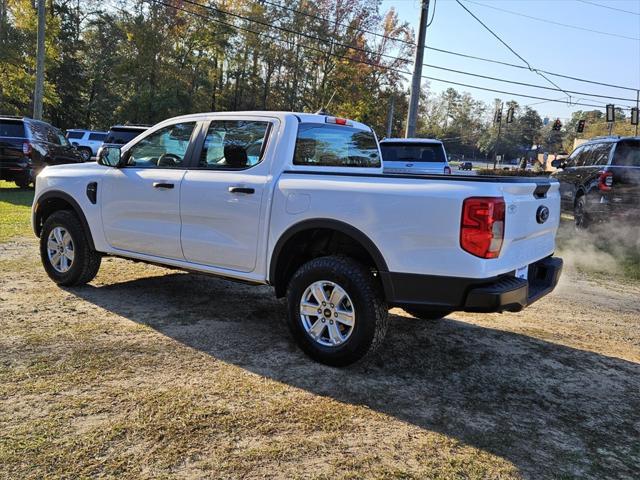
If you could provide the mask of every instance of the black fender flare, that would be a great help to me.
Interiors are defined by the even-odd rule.
[[[383,274],[388,273],[388,268],[385,260],[379,249],[371,239],[360,230],[344,222],[333,219],[327,219],[317,218],[302,221],[290,226],[279,238],[271,254],[269,269],[269,283],[273,284],[276,278],[276,274],[279,260],[283,249],[287,242],[296,234],[306,230],[319,229],[335,230],[348,236],[360,243],[369,254],[374,261],[377,271]]]
[[[80,220],[82,226],[87,236],[90,247],[95,251],[95,247],[90,228],[85,215],[82,209],[76,200],[70,195],[64,192],[57,190],[50,190],[39,196],[33,207],[33,227],[35,235],[39,238],[41,231],[41,226],[38,220],[38,211],[46,201],[58,199],[62,200],[69,204]]]

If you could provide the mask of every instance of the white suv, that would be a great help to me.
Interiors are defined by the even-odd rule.
[[[449,165],[443,143],[439,140],[434,139],[414,138],[403,139],[397,138],[390,138],[380,141],[380,145],[385,173],[404,174],[451,174],[451,169]]]
[[[68,129],[66,135],[66,136],[69,141],[80,153],[84,161],[89,161],[93,156],[97,156],[98,150],[102,144],[107,134],[107,132],[85,130],[81,129]]]

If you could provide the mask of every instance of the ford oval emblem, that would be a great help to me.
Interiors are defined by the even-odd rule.
[[[536,219],[537,223],[541,224],[545,223],[548,219],[550,214],[549,208],[543,205],[538,207],[536,214]]]
[[[413,167],[413,164],[411,163],[407,164],[406,163],[406,167]]]

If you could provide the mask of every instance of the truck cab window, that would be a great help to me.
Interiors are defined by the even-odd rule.
[[[338,126],[315,123],[307,123],[299,126],[293,165],[320,166],[358,167],[376,168],[382,166],[375,136],[372,132],[345,126]]]
[[[199,159],[199,167],[208,169],[239,170],[252,167],[261,162],[266,138],[268,134],[270,123],[265,121],[241,120],[215,120],[210,123]]]

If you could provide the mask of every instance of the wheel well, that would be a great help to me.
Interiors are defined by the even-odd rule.
[[[374,259],[374,255],[379,256],[379,251],[373,253],[352,235],[335,229],[315,227],[298,231],[289,237],[283,242],[279,242],[274,251],[270,272],[270,282],[275,288],[277,297],[283,297],[286,293],[288,282],[301,265],[315,258],[330,255],[344,255],[354,259],[371,268],[372,271],[386,270],[386,265],[380,265],[381,261]]]
[[[90,229],[83,213],[76,201],[68,195],[61,193],[49,192],[38,200],[35,210],[34,223],[34,229],[35,233],[39,238],[44,224],[50,215],[57,211],[64,210],[70,211],[75,213],[79,219],[87,235],[90,246],[94,249],[94,245]]]

